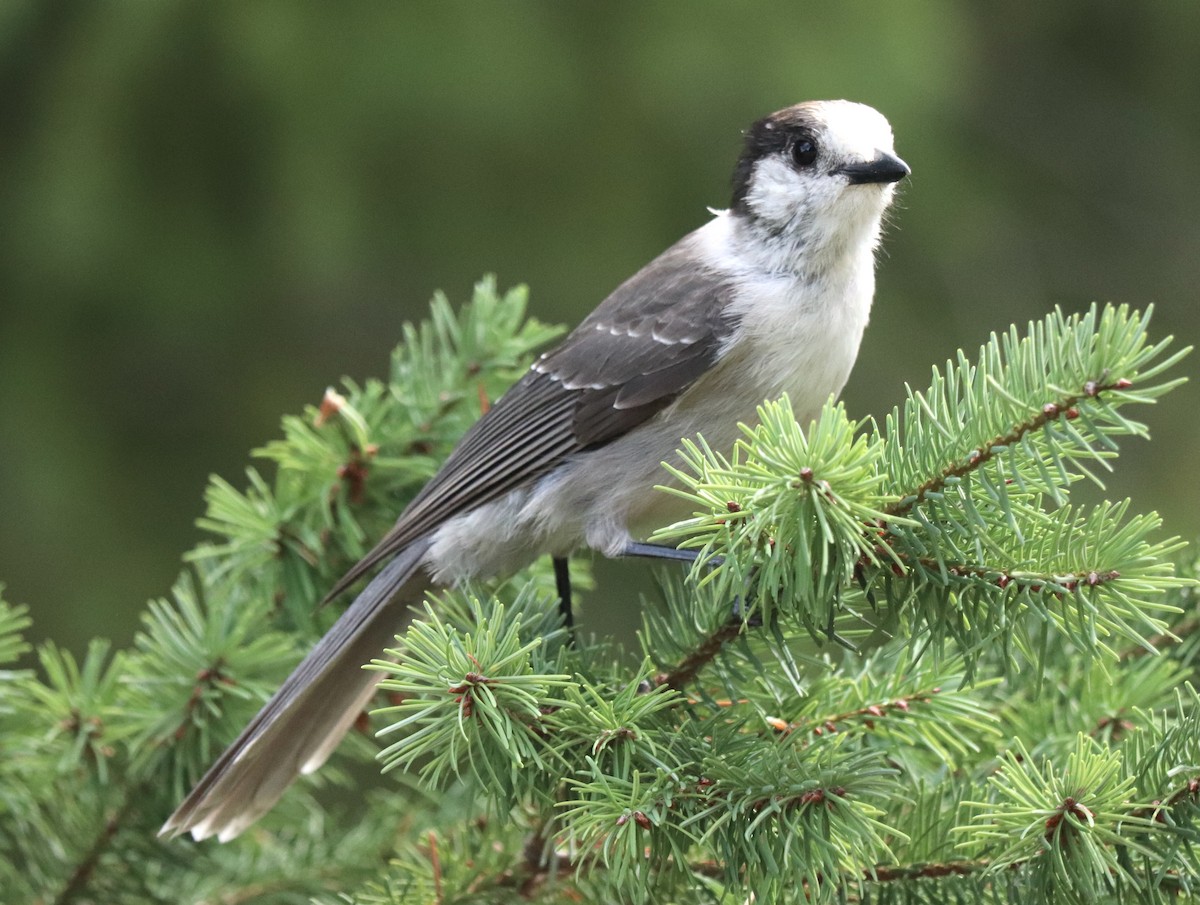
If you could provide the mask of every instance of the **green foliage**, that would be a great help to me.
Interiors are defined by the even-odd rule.
[[[403,500],[414,493],[436,469],[443,454],[480,414],[482,400],[494,399],[521,374],[531,351],[562,332],[525,317],[527,293],[522,286],[499,295],[490,276],[478,285],[472,303],[457,315],[440,293],[431,304],[431,320],[418,327],[405,324],[403,341],[392,356],[389,382],[370,380],[362,388],[347,379],[343,394],[330,389],[319,407],[310,405],[303,415],[283,418],[283,437],[256,451],[256,455],[277,465],[273,483],[256,469],[248,469],[249,490],[243,492],[215,476],[206,494],[207,514],[197,524],[221,538],[190,553],[192,561],[215,560],[214,568],[261,590],[265,575],[291,619],[303,624],[312,618],[312,601],[363,554],[394,518]]]
[[[274,472],[250,471],[246,491],[214,478],[203,524],[217,538],[193,551],[169,598],[150,602],[132,650],[95,643],[81,663],[49,643],[37,650],[41,669],[0,672],[0,886],[12,902],[211,901],[411,903],[722,902],[1162,901],[1200,882],[1200,697],[1194,690],[1200,620],[1195,561],[1173,564],[1182,544],[1160,536],[1157,516],[1133,513],[1129,501],[1084,506],[1070,497],[1075,483],[1111,466],[1120,437],[1145,434],[1128,413],[1177,385],[1164,373],[1183,353],[1147,340],[1148,317],[1110,305],[992,338],[973,362],[960,354],[880,425],[854,422],[832,401],[814,426],[797,426],[786,399],[765,403],[735,449],[721,452],[692,437],[664,476],[697,512],[659,535],[701,552],[692,574],[666,573],[632,656],[564,630],[545,563],[503,585],[443,591],[374,667],[382,674],[381,747],[357,730],[320,774],[300,782],[262,822],[227,846],[156,839],[155,830],[180,796],[334,616],[316,605],[325,587],[389,522],[461,433],[555,331],[524,320],[524,293],[498,294],[487,280],[457,316],[439,296],[427,325],[407,328],[387,382],[347,383],[301,417],[285,418],[282,437],[257,452]],[[25,612],[0,601],[0,663],[22,654]]]
[[[790,603],[814,637],[830,631],[842,589],[856,572],[869,595],[877,595],[901,620],[897,629],[940,652],[951,641],[972,670],[975,658],[997,643],[1040,664],[1048,635],[1059,632],[1091,656],[1165,630],[1173,607],[1159,603],[1167,590],[1180,586],[1168,557],[1183,545],[1176,539],[1150,541],[1159,521],[1153,514],[1125,519],[1129,501],[1090,508],[1066,506],[1070,484],[1116,455],[1115,437],[1145,434],[1145,427],[1123,415],[1120,407],[1153,401],[1181,382],[1158,378],[1189,350],[1165,354],[1170,342],[1148,343],[1147,318],[1124,307],[1094,307],[1083,315],[1052,314],[1020,337],[1015,330],[981,348],[977,365],[963,356],[935,373],[928,392],[910,391],[903,410],[891,413],[882,431],[872,425],[856,435],[841,406],[830,403],[806,436],[792,418],[787,399],[760,407],[758,426],[747,428],[731,459],[695,444],[685,445],[685,468],[672,471],[700,512],[694,519],[659,531],[659,539],[705,548],[697,567],[708,571],[703,580],[725,577],[725,594],[748,593],[769,613],[781,599]],[[709,569],[713,555],[723,562]]]
[[[416,622],[406,635],[403,649],[390,652],[399,662],[374,661],[373,667],[387,674],[380,688],[399,695],[402,703],[382,710],[381,715],[401,717],[378,734],[401,733],[403,737],[379,753],[386,769],[412,767],[419,758],[426,757],[420,777],[435,788],[465,770],[482,779],[482,790],[505,813],[534,791],[521,779],[534,770],[549,771],[550,766],[539,743],[545,709],[563,706],[557,694],[572,683],[572,675],[537,672],[534,665],[547,666],[543,657],[534,658],[539,648],[560,639],[564,632],[558,627],[544,634],[546,606],[528,613],[530,594],[509,608],[498,602],[488,609],[476,599],[471,602],[472,627],[469,631],[442,620],[435,606],[426,603],[426,617]]]
[[[137,766],[149,776],[170,775],[170,787],[180,795],[254,712],[295,659],[295,642],[290,636],[271,629],[268,610],[247,600],[235,589],[206,599],[204,575],[194,566],[179,577],[170,600],[151,600],[124,670],[126,691],[121,718],[135,735],[131,746],[140,756]],[[208,585],[220,587],[210,575]],[[183,739],[195,740],[189,744],[179,744]]]
[[[745,428],[747,436],[734,448],[732,460],[702,444],[684,439],[682,468],[667,465],[668,471],[687,489],[663,488],[695,503],[701,513],[689,521],[660,530],[656,539],[704,549],[698,563],[702,581],[728,576],[721,590],[730,599],[751,579],[746,567],[752,568],[756,603],[770,613],[777,604],[786,607],[781,615],[798,616],[814,635],[834,616],[841,588],[850,580],[860,556],[875,561],[875,539],[861,530],[862,525],[885,517],[881,444],[869,442],[848,419],[843,406],[830,403],[817,421],[806,428],[796,422],[788,398],[759,407],[757,425]],[[710,569],[711,558],[722,554],[721,563]],[[786,556],[773,555],[777,546],[789,552]],[[735,549],[739,555],[722,555]]]
[[[1153,848],[1142,846],[1129,830],[1153,827],[1151,820],[1137,812],[1150,813],[1150,806],[1133,799],[1135,780],[1122,766],[1122,754],[1080,734],[1061,771],[1049,762],[1037,763],[1019,740],[1007,754],[999,771],[988,778],[990,800],[963,804],[978,811],[971,824],[955,828],[973,836],[964,846],[974,852],[991,849],[989,872],[1000,873],[1016,865],[1030,864],[1034,882],[1046,890],[1048,898],[1092,902],[1132,880],[1121,862],[1133,855],[1154,857]]]
[[[28,650],[29,646],[20,634],[31,625],[26,608],[12,605],[0,598],[0,664],[11,663]],[[0,595],[5,587],[0,583]],[[7,673],[0,673],[0,677],[10,675]]]

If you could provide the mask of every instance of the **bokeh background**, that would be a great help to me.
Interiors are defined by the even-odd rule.
[[[1200,3],[962,3],[458,2],[352,3],[5,0],[0,5],[0,576],[11,600],[32,606],[36,631],[77,650],[96,633],[126,644],[145,600],[169,589],[182,551],[194,545],[206,476],[215,471],[238,483],[251,448],[276,435],[279,416],[314,401],[341,375],[382,375],[403,321],[421,317],[435,288],[461,302],[483,272],[532,286],[532,311],[546,320],[574,323],[628,274],[724,203],[741,130],[751,119],[801,99],[841,96],[874,104],[893,121],[899,151],[915,170],[892,219],[874,315],[846,396],[853,413],[881,415],[960,346],[973,350],[994,329],[1102,299],[1157,305],[1155,332],[1200,341]],[[1172,533],[1200,534],[1198,386],[1188,386],[1147,414],[1156,442],[1130,442],[1109,490],[1163,514]]]

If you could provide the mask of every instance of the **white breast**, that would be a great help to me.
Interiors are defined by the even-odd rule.
[[[726,213],[719,216],[703,231],[716,261],[736,275],[740,290],[732,307],[742,323],[739,332],[729,340],[725,366],[738,372],[743,389],[740,394],[756,397],[758,402],[787,392],[802,423],[812,419],[828,397],[841,391],[852,367],[869,317],[874,290],[873,256],[879,229],[859,231],[856,247],[846,248],[839,235],[831,254],[829,238],[817,229],[772,238],[755,233],[753,226]]]

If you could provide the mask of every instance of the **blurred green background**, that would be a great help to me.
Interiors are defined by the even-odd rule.
[[[494,3],[77,2],[6,0],[0,4],[0,575],[10,599],[32,606],[36,637],[53,636],[76,650],[95,633],[127,642],[144,601],[169,589],[182,552],[200,537],[193,524],[210,471],[238,482],[249,449],[276,435],[279,416],[314,401],[341,375],[382,375],[403,320],[422,317],[434,288],[461,302],[482,272],[531,285],[534,314],[572,324],[636,268],[725,203],[740,130],[754,118],[801,99],[842,96],[876,105],[893,121],[899,151],[915,171],[897,206],[882,259],[875,313],[845,397],[854,413],[883,415],[901,396],[904,381],[925,385],[931,365],[1015,322],[1105,299],[1157,305],[1156,334],[1200,341],[1200,4],[1056,3]],[[1148,413],[1155,443],[1132,442],[1109,491],[1163,512],[1171,532],[1199,533],[1197,385],[1193,383]]]

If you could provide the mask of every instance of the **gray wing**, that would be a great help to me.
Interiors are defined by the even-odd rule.
[[[714,365],[724,342],[738,326],[729,309],[733,290],[726,276],[700,267],[692,251],[693,235],[682,239],[615,290],[559,346],[541,356],[526,374],[467,432],[441,468],[404,511],[391,532],[337,583],[328,596],[334,597],[375,566],[453,516],[493,500],[544,475],[572,453],[597,448],[630,431],[667,406]]]

